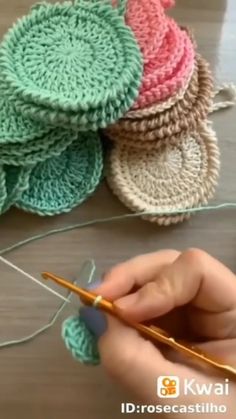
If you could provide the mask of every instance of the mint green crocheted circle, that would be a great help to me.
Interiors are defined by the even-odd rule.
[[[83,320],[78,316],[68,318],[63,324],[62,327],[62,338],[67,348],[75,359],[80,362],[85,364],[94,365],[98,365],[100,362],[100,357],[97,344],[97,341],[94,335],[87,328]]]
[[[5,202],[7,198],[6,182],[6,178],[5,173],[4,166],[0,166],[0,215],[3,211],[3,209]]]
[[[26,102],[18,97],[15,100],[15,105],[18,111],[25,115],[26,117],[38,120],[52,126],[65,126],[78,128],[81,131],[86,131],[91,130],[96,131],[100,128],[104,128],[116,121],[124,114],[129,106],[129,102],[130,92],[134,89],[131,87],[122,101],[117,102],[117,109],[112,104],[108,104],[105,108],[99,108],[85,112],[75,113],[77,112],[64,112],[57,110],[53,110],[47,107],[40,105],[35,105],[34,103]]]
[[[4,75],[17,96],[27,102],[65,112],[84,113],[94,111],[93,117],[97,120],[101,119],[104,125],[108,117],[110,123],[110,114],[106,113],[115,107],[118,117],[131,107],[137,97],[142,75],[142,60],[139,48],[131,29],[125,25],[124,20],[110,4],[101,2],[91,2],[81,0],[76,7],[70,2],[45,6],[37,8],[18,22],[8,33],[3,40],[1,63]],[[121,111],[119,105],[125,103]]]
[[[29,179],[32,168],[28,167],[1,166],[0,167],[0,214],[2,214],[8,210],[12,205],[21,198],[23,192],[28,188],[29,184]]]
[[[98,134],[91,133],[80,133],[77,140],[72,143],[60,156],[51,158],[43,162],[36,165],[31,172],[29,187],[23,194],[17,206],[27,211],[43,215],[53,215],[68,212],[73,208],[86,200],[86,198],[92,194],[98,185],[102,175],[103,165],[103,157],[101,141]]]
[[[71,129],[55,128],[40,138],[29,141],[23,145],[20,143],[15,143],[0,145],[0,164],[5,164],[17,166],[32,165],[37,163],[42,162],[49,158],[54,157],[59,155],[76,139],[78,135],[76,131]]]
[[[0,144],[8,144],[14,142],[14,143],[18,142],[21,143],[38,138],[44,134],[49,131],[50,128],[43,122],[33,120],[23,116],[21,109],[17,112],[16,110],[14,97],[10,91],[7,87],[6,83],[0,74]]]

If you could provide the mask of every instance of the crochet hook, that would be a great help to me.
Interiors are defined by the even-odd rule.
[[[236,369],[215,358],[196,347],[177,341],[165,331],[153,325],[149,326],[141,323],[135,323],[123,317],[116,309],[115,305],[111,302],[98,295],[83,288],[78,287],[65,279],[48,272],[44,272],[41,276],[45,279],[50,279],[67,289],[73,292],[79,296],[82,302],[86,305],[92,306],[114,316],[134,328],[144,336],[155,342],[159,342],[171,347],[171,348],[188,356],[195,360],[203,362],[210,366],[215,368],[224,373],[232,377],[236,380]]]

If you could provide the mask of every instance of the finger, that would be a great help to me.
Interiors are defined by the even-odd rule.
[[[200,345],[200,348],[204,351],[217,357],[223,362],[236,368],[236,340],[234,339],[227,339],[229,340],[224,340],[204,343]]]
[[[157,393],[156,389],[158,377],[167,375],[177,376],[181,379],[190,378],[194,377],[199,378],[199,382],[203,379],[201,373],[178,363],[173,363],[165,359],[159,350],[150,342],[145,340],[134,330],[124,325],[118,320],[114,318],[108,317],[108,327],[107,331],[99,341],[99,350],[101,357],[102,364],[110,376],[137,396],[141,400],[157,403]],[[158,402],[166,404],[166,399],[160,399]],[[187,401],[186,396],[182,402]],[[208,381],[205,377],[205,383]],[[180,396],[179,402],[182,401]]]
[[[235,309],[229,310],[222,312],[217,313],[213,312],[206,311],[198,308],[192,308],[189,314],[188,321],[189,327],[196,336],[199,336],[216,339],[223,339],[236,338],[236,306]],[[236,350],[236,344],[235,346],[235,352]]]
[[[236,367],[236,354],[235,350],[236,344],[236,339],[225,339],[227,340],[214,341],[206,342],[201,344],[192,342],[191,345],[198,348],[204,352],[209,356],[222,363]],[[165,355],[169,361],[176,363],[176,362],[181,363],[188,363],[188,365],[192,365],[194,361],[193,359],[187,359],[182,353],[175,351],[171,350],[166,350]],[[217,371],[216,369],[208,367],[209,372],[208,373],[212,375],[216,375]],[[205,364],[201,364],[202,368],[204,368]]]
[[[138,287],[142,286],[147,282],[156,278],[161,269],[170,264],[178,257],[180,253],[174,250],[166,250],[157,252],[139,256],[118,265],[111,270],[104,278],[103,284],[96,289],[95,292],[112,301],[130,292],[135,286]]]
[[[190,303],[199,309],[214,313],[220,313],[230,311],[234,313],[235,322],[236,292],[236,283],[235,276],[232,272],[219,262],[204,252],[197,250],[190,250],[183,253],[170,265],[162,269],[156,280],[145,284],[142,288],[136,292],[117,300],[114,304],[122,310],[124,315],[134,320],[139,321],[149,320],[166,314],[175,308],[183,306]]]

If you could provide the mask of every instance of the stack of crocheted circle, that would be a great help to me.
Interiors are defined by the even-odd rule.
[[[52,127],[25,117],[16,111],[14,97],[8,87],[4,77],[1,73],[0,80],[0,214],[6,211],[13,205],[17,205],[28,211],[36,212],[42,215],[52,215],[67,211],[83,202],[95,189],[100,181],[103,168],[103,161],[101,140],[97,133],[89,132],[80,133],[76,130],[68,127]]]
[[[108,183],[121,201],[134,211],[147,213],[145,218],[166,225],[182,221],[189,216],[188,209],[207,203],[213,193],[219,173],[219,151],[215,134],[208,124],[207,119],[213,103],[213,80],[209,65],[196,50],[196,43],[191,32],[184,28],[180,28],[166,13],[165,8],[173,5],[168,1],[129,0],[127,8],[126,20],[134,31],[144,57],[144,74],[138,98],[132,108],[117,122],[109,126],[104,132],[115,144],[109,160],[107,175]],[[158,216],[147,216],[149,212]]]
[[[194,71],[189,84],[187,90],[183,90],[164,103],[158,103],[150,107],[128,112],[119,122],[109,127],[106,132],[109,137],[114,140],[124,144],[139,148],[148,148],[159,147],[159,142],[168,141],[169,139],[179,141],[180,137],[197,129],[199,123],[207,118],[210,109],[212,105],[213,93],[213,82],[208,63],[199,55],[197,55]]]
[[[146,218],[164,225],[183,220],[188,214],[177,213],[207,202],[215,187],[219,169],[219,153],[216,138],[207,121],[213,98],[213,83],[208,64],[196,51],[196,44],[190,31],[181,27],[167,15],[167,9],[174,5],[174,0],[75,0],[59,3],[41,3],[36,5],[8,31],[3,40],[0,51],[0,214],[14,205],[25,210],[42,215],[53,215],[69,211],[84,201],[96,188],[102,176],[103,168],[103,158],[100,128],[115,144],[109,159],[107,177],[111,188],[128,207],[135,211],[157,214]]]
[[[17,204],[18,207],[30,212],[36,213],[40,215],[54,215],[69,211],[83,202],[89,196],[94,192],[102,176],[103,162],[102,148],[100,138],[96,133],[90,132],[80,133],[79,138],[75,141],[62,153],[56,157],[50,158],[36,165],[31,172],[29,182],[29,186],[23,193]]]
[[[140,48],[132,30],[125,22],[126,0],[118,0],[115,9],[109,1],[90,0],[76,0],[72,2],[37,4],[7,32],[1,45],[0,56],[0,214],[13,205],[43,215],[52,215],[68,211],[85,200],[95,189],[100,181],[103,169],[103,159],[102,146],[98,128],[106,126],[117,121],[132,107],[138,96],[143,69],[143,61]]]
[[[194,47],[192,42],[186,31],[181,29],[174,20],[167,16],[162,5],[169,5],[169,2],[158,0],[130,0],[127,7],[126,20],[134,32],[140,45],[144,58],[144,72],[139,95],[133,107],[134,109],[138,109],[153,105],[172,96],[187,85],[193,71],[194,63]]]
[[[7,34],[3,41],[0,61],[3,74],[13,95],[16,109],[24,115],[49,124],[75,126],[81,130],[96,130],[117,121],[134,103],[138,95],[143,69],[141,52],[132,30],[125,24],[124,19],[121,15],[125,8],[126,0],[119,0],[118,8],[113,8],[109,2],[80,0],[74,3],[68,2],[52,4],[44,3],[33,9],[30,14],[21,19]]]
[[[112,149],[108,163],[107,180],[112,190],[127,207],[136,212],[143,212],[143,218],[156,222],[161,225],[167,225],[182,221],[190,215],[187,210],[207,203],[213,194],[218,180],[220,162],[216,136],[214,132],[205,122],[198,130],[181,138],[179,142],[160,144],[158,149],[142,150],[118,144]],[[181,213],[186,209],[186,214]]]

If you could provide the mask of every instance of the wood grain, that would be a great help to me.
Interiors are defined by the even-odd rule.
[[[79,418],[94,419],[117,419],[121,417],[120,408],[120,401],[129,401],[130,397],[109,380],[100,368],[87,368],[74,362],[63,346],[60,336],[61,321],[75,310],[69,307],[63,314],[55,327],[32,343],[9,349],[2,350],[0,356],[0,415],[2,419],[75,419]],[[40,271],[47,269],[72,278],[76,277],[84,260],[93,257],[96,261],[99,275],[114,264],[135,255],[163,248],[171,248],[184,249],[190,247],[200,247],[217,257],[234,270],[236,266],[236,258],[235,211],[225,211],[218,213],[207,213],[193,217],[188,223],[165,229],[159,228],[141,220],[132,220],[97,226],[48,238],[20,249],[8,255],[9,259],[34,275],[39,275]],[[235,57],[236,41],[236,4],[234,0],[177,0],[177,8],[171,13],[177,18],[179,23],[192,26],[196,35],[200,52],[211,62],[217,82],[230,81],[236,82],[236,61]],[[54,297],[27,280],[17,275],[5,266],[0,265],[1,279],[0,310],[0,320],[1,340],[27,334],[47,321],[60,302]],[[0,247],[2,248],[24,238],[50,229],[93,218],[118,214],[126,211],[104,184],[93,198],[80,208],[67,215],[53,218],[40,218],[13,210],[0,218]],[[221,178],[216,198],[217,202],[236,201],[235,162],[236,151],[235,128],[236,108],[215,115],[214,120],[220,143],[222,158]],[[33,1],[29,0],[0,0],[0,31],[2,35],[16,18],[25,13]]]

